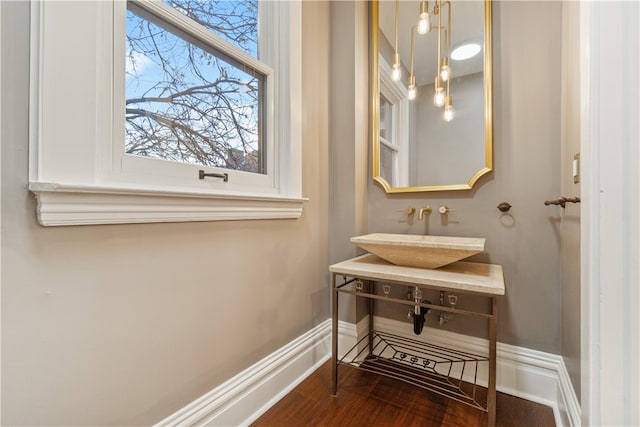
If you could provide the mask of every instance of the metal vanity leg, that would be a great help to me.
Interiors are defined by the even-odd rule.
[[[338,371],[337,373],[338,339],[338,291],[336,287],[336,273],[332,273],[331,289],[332,295],[332,395],[337,396],[337,379]]]
[[[496,426],[496,357],[497,353],[496,349],[497,333],[497,297],[491,297],[491,315],[489,322],[489,367],[488,390],[487,400],[488,420],[488,426],[492,427]]]
[[[369,297],[369,308],[368,313],[369,317],[368,322],[368,330],[369,338],[368,336],[369,355],[373,354],[373,341],[374,319],[374,307],[375,299]],[[369,293],[374,295],[374,286],[375,286],[373,281],[369,281]]]

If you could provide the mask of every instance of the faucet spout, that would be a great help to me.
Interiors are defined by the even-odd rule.
[[[430,215],[432,213],[432,209],[428,204],[427,206],[420,209],[418,219],[421,220],[424,218],[424,214]]]

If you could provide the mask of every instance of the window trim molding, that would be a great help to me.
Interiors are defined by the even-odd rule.
[[[301,107],[302,100],[301,63],[301,5],[299,1],[275,2],[279,10],[272,12],[279,28],[287,28],[277,36],[277,71],[275,79],[276,110],[274,105],[267,106],[275,110],[277,139],[281,141],[273,159],[277,165],[275,178],[277,193],[224,189],[216,182],[201,182],[191,187],[166,186],[121,182],[103,170],[105,146],[111,146],[111,141],[105,141],[105,137],[113,133],[100,120],[104,111],[99,98],[112,83],[106,84],[98,80],[105,77],[100,67],[104,66],[105,58],[97,49],[90,58],[97,70],[91,77],[97,81],[94,90],[95,99],[89,109],[97,114],[88,125],[81,124],[79,131],[85,135],[81,146],[67,142],[60,131],[48,134],[54,120],[46,116],[56,101],[55,94],[56,82],[45,73],[56,66],[44,50],[56,43],[45,37],[45,14],[52,12],[59,17],[64,11],[50,9],[60,4],[33,0],[31,6],[30,132],[29,189],[36,195],[38,222],[45,226],[128,223],[273,219],[300,219],[305,199],[301,195],[302,126]],[[81,3],[80,7],[93,7],[89,12],[95,15],[98,27],[81,46],[104,46],[112,30],[105,21],[105,8],[113,7],[111,2]],[[68,167],[64,168],[58,162],[63,157]],[[72,154],[73,158],[68,161],[64,154]]]
[[[278,219],[296,219],[301,216],[304,202],[309,199],[291,197],[241,194],[213,194],[206,192],[189,192],[174,190],[142,188],[134,189],[130,187],[106,187],[56,184],[52,183],[30,183],[29,189],[37,195],[37,215],[39,223],[44,226],[173,222],[237,220]]]
[[[409,102],[406,87],[402,81],[394,82],[391,79],[391,67],[386,61],[382,54],[379,54],[380,82],[379,85],[381,94],[392,100],[394,108],[393,115],[394,117],[392,131],[394,139],[394,144],[386,145],[395,151],[394,162],[393,179],[396,186],[404,187],[408,186],[409,154],[409,129],[410,125],[409,114]],[[401,176],[400,171],[407,171]]]

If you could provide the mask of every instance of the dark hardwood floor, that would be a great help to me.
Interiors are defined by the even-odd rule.
[[[345,426],[430,426],[463,427],[486,426],[487,420],[486,413],[466,405],[410,385],[398,381],[345,366],[339,366],[338,397],[331,396],[331,364],[327,362],[257,420],[251,426]],[[504,394],[498,392],[497,401],[497,424],[502,427],[555,426],[553,410],[549,407]]]

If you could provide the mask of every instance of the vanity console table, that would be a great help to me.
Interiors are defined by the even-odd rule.
[[[372,254],[367,254],[329,266],[332,277],[332,394],[337,395],[338,377],[338,366],[344,365],[400,380],[464,403],[487,413],[489,426],[496,426],[496,375],[497,297],[505,293],[502,266],[482,263],[457,262],[438,269],[425,269],[399,266],[391,264]],[[415,307],[416,305],[440,312],[474,317],[489,321],[489,345],[488,353],[462,350],[402,335],[374,329],[373,310],[375,302],[380,300]],[[369,300],[369,332],[339,358],[338,353],[338,294],[349,294]],[[486,312],[426,303],[419,297],[417,301],[391,297],[391,287],[409,286],[420,297],[422,289],[487,297],[490,301]],[[477,385],[479,374],[488,365],[486,400],[480,397],[483,393]],[[343,277],[340,284],[337,276]],[[407,324],[409,333],[412,328]]]

